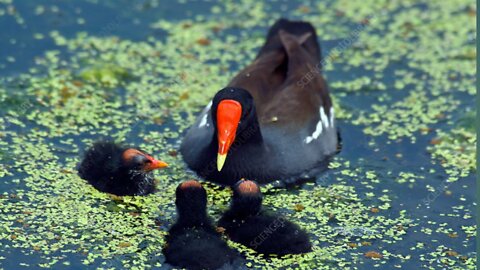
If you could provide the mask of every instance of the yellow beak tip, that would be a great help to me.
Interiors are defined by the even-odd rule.
[[[224,165],[227,155],[225,154],[218,154],[217,157],[217,170],[220,172],[222,169]]]

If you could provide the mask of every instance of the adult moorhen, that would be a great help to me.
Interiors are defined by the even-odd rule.
[[[262,184],[278,180],[288,184],[302,178],[310,178],[327,167],[329,157],[337,152],[338,140],[333,108],[326,82],[320,73],[321,53],[314,28],[310,23],[280,19],[270,29],[265,43],[253,63],[241,71],[226,87],[217,93],[185,135],[180,149],[186,164],[199,175],[207,180],[230,186],[243,177],[254,180]]]
[[[87,181],[98,190],[120,196],[129,195],[146,195],[155,192],[155,182],[151,171],[157,169],[164,168],[168,166],[165,162],[155,159],[143,151],[138,149],[109,142],[100,141],[96,143],[84,153],[84,157],[78,167],[79,176]]]
[[[285,219],[283,216],[270,214],[262,210],[262,195],[259,187],[255,182],[247,180],[242,180],[233,187],[234,192],[230,208],[221,218],[217,225],[224,228],[226,234],[233,240],[253,249],[262,254],[275,254],[279,255],[307,253],[311,251],[311,244],[307,233],[297,225]]]
[[[169,229],[169,233],[166,239],[166,245],[163,250],[167,263],[177,267],[189,269],[217,269],[221,267],[231,266],[236,259],[241,257],[236,251],[229,247],[216,230],[206,213],[207,195],[205,190],[200,183],[194,180],[189,180],[179,185],[176,190],[176,202],[178,217],[176,223]]]

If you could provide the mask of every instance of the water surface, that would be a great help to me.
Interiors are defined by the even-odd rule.
[[[476,7],[474,1],[360,1],[223,1],[78,1],[20,1],[0,0],[0,178],[0,210],[0,268],[19,269],[24,267],[65,269],[96,268],[169,268],[161,253],[165,234],[175,218],[174,189],[179,182],[195,176],[186,169],[177,150],[183,133],[210,99],[240,69],[251,61],[262,44],[268,27],[281,17],[310,21],[316,27],[325,59],[324,73],[329,83],[343,140],[343,148],[330,165],[330,169],[313,181],[294,188],[282,189],[266,186],[266,207],[284,214],[309,232],[315,247],[312,253],[281,258],[265,258],[233,242],[228,243],[244,253],[248,263],[243,267],[264,268],[301,267],[315,269],[394,269],[398,268],[475,269],[475,137],[474,126]],[[84,148],[100,137],[141,146],[173,166],[157,174],[159,192],[146,197],[114,197],[97,192],[76,175],[75,167]],[[216,219],[228,206],[230,191],[206,182],[210,214]]]

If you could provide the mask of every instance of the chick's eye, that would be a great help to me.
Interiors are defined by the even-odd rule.
[[[142,165],[146,163],[150,162],[145,156],[139,155],[137,155],[133,157],[131,161],[134,165]]]

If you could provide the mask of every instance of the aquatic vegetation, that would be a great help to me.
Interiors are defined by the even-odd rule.
[[[124,69],[113,64],[104,64],[102,65],[94,66],[90,68],[86,69],[81,72],[79,76],[86,81],[97,82],[113,86],[117,85],[119,82],[128,77],[128,72]]]
[[[474,132],[461,128],[451,130],[449,134],[440,130],[437,134],[437,137],[431,141],[432,146],[428,148],[432,153],[433,157],[440,160],[440,164],[444,167],[447,173],[450,177],[449,181],[455,181],[462,177],[466,177],[474,171],[476,170],[476,136]]]
[[[148,268],[164,266],[161,250],[168,227],[175,217],[174,190],[179,182],[194,177],[185,167],[176,149],[184,131],[209,100],[239,69],[252,60],[263,41],[265,29],[281,14],[310,21],[317,29],[326,61],[322,66],[329,82],[346,148],[330,163],[330,170],[316,180],[298,187],[282,189],[269,185],[264,188],[266,207],[278,211],[310,233],[314,247],[312,254],[278,257],[264,257],[234,242],[227,242],[247,257],[247,267],[273,269],[281,267],[327,269],[370,267],[382,268],[405,267],[473,269],[476,256],[474,242],[476,225],[472,214],[476,135],[473,129],[472,98],[475,93],[475,4],[470,1],[347,1],[263,2],[243,0],[220,2],[198,15],[175,19],[142,18],[133,8],[124,16],[140,20],[146,37],[140,40],[96,31],[69,33],[49,26],[34,42],[51,41],[54,46],[36,56],[30,68],[0,80],[0,176],[3,180],[0,195],[0,266],[19,255],[18,264],[51,267]],[[86,146],[101,137],[136,143],[171,166],[156,176],[160,192],[144,197],[117,197],[100,193],[77,176],[76,168],[80,154]],[[209,214],[217,218],[227,209],[231,191],[209,183],[203,183],[208,192]],[[29,9],[14,8],[22,3],[11,0],[0,0],[0,19],[14,18],[16,24],[29,23]],[[46,20],[53,6],[45,4],[32,10],[36,17]],[[76,25],[79,16],[95,21],[83,13],[72,19]],[[96,1],[88,1],[92,5],[103,5]]]
[[[427,130],[430,125],[436,123],[446,117],[446,114],[454,110],[458,103],[450,97],[439,97],[433,100],[421,92],[411,92],[410,95],[403,100],[396,102],[388,106],[374,104],[372,107],[374,112],[369,112],[360,115],[353,123],[366,126],[364,129],[365,134],[377,136],[383,134],[387,134],[389,139],[394,140],[404,137],[409,137],[415,143],[415,138],[414,134],[423,131]]]
[[[330,84],[330,86],[338,91],[342,91],[342,88],[349,92],[359,91],[363,91],[386,90],[386,86],[380,81],[378,81],[372,82],[371,78],[366,76],[362,76],[364,77],[360,77],[348,82],[334,82]]]

